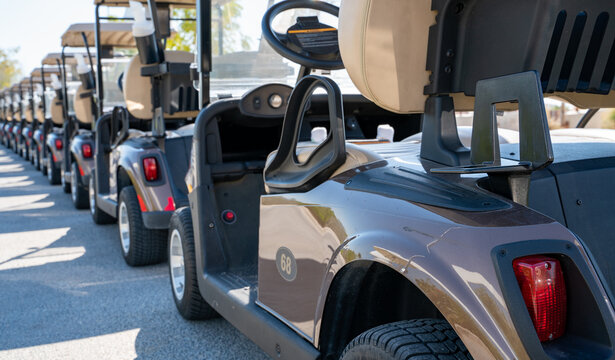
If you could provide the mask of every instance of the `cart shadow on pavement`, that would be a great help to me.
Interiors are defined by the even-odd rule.
[[[0,310],[0,359],[35,358],[133,358],[162,359],[185,358],[222,359],[251,359],[266,358],[258,348],[224,320],[220,319],[204,322],[187,322],[178,314],[172,299],[166,264],[139,268],[129,268],[122,259],[116,225],[97,226],[92,222],[89,212],[74,210],[69,194],[64,194],[59,186],[50,186],[46,178],[31,165],[0,146]],[[24,170],[12,171],[20,167]]]

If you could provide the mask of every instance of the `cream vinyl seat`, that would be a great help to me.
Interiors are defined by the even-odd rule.
[[[56,97],[54,97],[51,102],[51,118],[53,123],[58,126],[62,126],[64,122],[63,107],[62,101],[60,100]]]
[[[429,85],[430,72],[426,70],[429,33],[429,27],[435,24],[436,14],[431,8],[432,0],[342,0],[340,5],[339,24],[339,42],[342,59],[349,75],[356,86],[363,95],[384,109],[400,114],[423,113],[427,97],[424,93],[424,87]],[[604,108],[615,107],[615,91],[611,91],[608,95],[603,95],[568,92],[554,92],[544,96],[562,99],[580,108]],[[474,97],[467,96],[462,93],[452,93],[456,111],[474,111]],[[504,110],[516,110],[517,104],[506,103],[497,109]]]
[[[95,121],[93,113],[93,104],[92,102],[93,92],[84,88],[82,84],[77,90],[74,95],[74,107],[75,115],[79,122],[88,125],[93,125]]]
[[[151,100],[151,93],[152,87],[150,77],[141,76],[141,70],[144,66],[141,62],[139,57],[135,56],[128,65],[123,77],[123,93],[127,109],[132,116],[138,119],[145,120],[152,120],[153,116],[153,108]],[[194,62],[194,56],[191,52],[177,51],[165,51],[165,59],[169,62],[190,64]],[[191,111],[189,112],[179,112],[172,114],[164,114],[165,119],[197,118],[198,111]]]

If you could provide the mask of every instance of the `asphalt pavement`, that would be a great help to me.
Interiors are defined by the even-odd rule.
[[[266,355],[255,345],[223,319],[199,322],[187,322],[177,312],[172,298],[167,265],[133,268],[127,266],[121,256],[116,225],[98,226],[93,223],[87,210],[75,210],[68,194],[64,194],[59,186],[50,186],[46,178],[30,164],[6,148],[0,145],[0,359],[267,359]]]

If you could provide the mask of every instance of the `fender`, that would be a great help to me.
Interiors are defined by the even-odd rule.
[[[116,179],[121,168],[126,172],[140,199],[141,209],[144,216],[144,222],[148,228],[168,228],[168,222],[172,213],[175,209],[175,205],[168,173],[168,166],[160,149],[154,146],[142,146],[141,141],[128,140],[114,150],[114,157],[117,161],[116,170],[111,169]],[[159,179],[153,182],[146,182],[143,167],[143,159],[147,157],[156,157],[159,169]],[[146,218],[151,215],[155,217],[155,221],[150,221]],[[119,191],[117,194],[119,199]]]
[[[329,263],[326,277],[323,282],[320,299],[316,310],[315,343],[318,347],[326,299],[334,280],[341,271],[357,260],[377,262],[386,266],[403,276],[421,291],[434,305],[453,327],[475,358],[522,359],[530,358],[519,336],[505,302],[491,254],[494,247],[526,240],[537,240],[536,233],[543,238],[558,239],[569,242],[575,249],[579,246],[574,237],[567,229],[558,223],[554,223],[531,225],[511,228],[503,234],[502,229],[471,227],[453,224],[441,234],[434,236],[404,228],[405,233],[390,231],[374,231],[350,236],[334,253]],[[432,237],[424,246],[427,237]]]
[[[82,148],[82,144],[89,144],[92,148],[92,155],[95,151],[95,145],[93,140],[90,136],[81,134],[74,137],[70,145],[70,152],[74,160],[82,171],[81,176],[83,186],[89,186],[89,178],[91,174],[94,167],[94,156],[88,159],[84,158]]]

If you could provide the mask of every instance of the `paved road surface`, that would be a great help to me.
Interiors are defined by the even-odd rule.
[[[45,177],[32,166],[6,148],[0,145],[0,359],[266,359],[265,355],[251,342],[223,319],[204,322],[189,322],[180,317],[173,303],[166,264],[151,267],[129,268],[121,257],[116,225],[95,226],[87,210],[78,211],[73,208],[69,195],[63,193],[59,186],[50,186]]]

